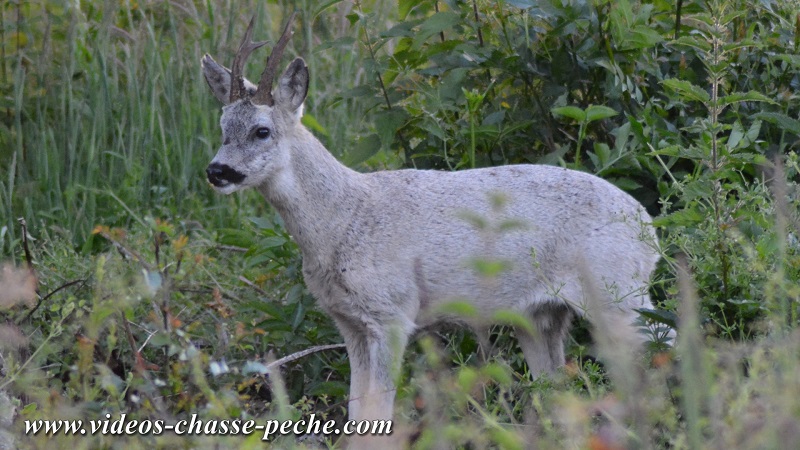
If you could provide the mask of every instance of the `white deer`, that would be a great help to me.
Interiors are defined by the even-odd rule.
[[[564,364],[563,342],[574,314],[584,315],[589,296],[605,318],[595,322],[629,329],[637,317],[635,308],[652,307],[648,292],[649,279],[659,257],[656,239],[647,211],[629,195],[600,177],[578,171],[543,165],[517,165],[450,172],[427,170],[397,170],[361,174],[339,163],[300,121],[310,79],[304,59],[294,59],[272,90],[275,69],[291,34],[291,18],[267,63],[257,87],[242,76],[243,63],[252,50],[264,44],[251,42],[252,20],[229,71],[206,54],[202,60],[203,73],[216,98],[225,104],[221,119],[223,144],[207,169],[207,178],[217,191],[227,194],[254,186],[277,211],[302,252],[304,280],[322,309],[332,318],[344,338],[351,366],[349,413],[350,419],[391,419],[395,394],[394,374],[410,335],[420,328],[448,317],[441,306],[455,300],[469,300],[476,314],[465,322],[482,327],[499,310],[513,310],[528,319],[532,327],[516,327],[518,340],[532,374],[549,373]],[[464,219],[467,212],[472,217],[485,217],[519,225],[490,236],[476,229],[475,220]],[[477,260],[502,262],[503,270],[490,280],[474,267]],[[492,205],[498,193],[506,199],[501,210]]]

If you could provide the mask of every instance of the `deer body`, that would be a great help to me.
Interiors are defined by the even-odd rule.
[[[418,328],[449,317],[442,306],[450,301],[469,301],[476,313],[463,319],[475,326],[484,326],[498,310],[512,310],[530,319],[534,331],[518,329],[517,337],[532,373],[551,372],[564,363],[563,341],[573,314],[584,314],[587,295],[602,295],[603,311],[622,327],[629,327],[637,315],[633,308],[652,307],[646,285],[658,259],[656,239],[646,210],[624,191],[593,175],[552,166],[520,165],[450,172],[405,170],[360,174],[340,164],[300,122],[309,77],[304,61],[296,58],[280,79],[271,105],[254,103],[259,91],[273,86],[255,86],[242,78],[239,98],[228,97],[236,88],[237,76],[207,57],[203,59],[204,73],[215,95],[226,104],[222,117],[223,145],[207,170],[209,181],[223,194],[254,186],[283,218],[287,229],[302,250],[304,279],[322,309],[332,317],[345,340],[351,364],[350,419],[391,419],[395,389],[393,375],[410,335]],[[505,268],[489,278],[475,268],[476,261],[497,261]],[[585,288],[587,276],[601,289],[589,293]],[[497,206],[496,196],[503,196],[502,207]]]

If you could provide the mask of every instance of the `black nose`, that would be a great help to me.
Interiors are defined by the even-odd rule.
[[[217,187],[221,187],[230,184],[237,184],[242,182],[246,176],[227,165],[216,163],[212,163],[207,167],[206,172],[208,181],[213,185]]]

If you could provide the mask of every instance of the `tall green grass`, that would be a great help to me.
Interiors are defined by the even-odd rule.
[[[210,94],[200,71],[200,57],[207,52],[228,66],[242,30],[252,14],[256,14],[257,39],[275,39],[289,11],[299,9],[301,18],[287,56],[304,55],[311,69],[312,81],[307,109],[308,121],[335,154],[341,155],[365,127],[363,106],[339,95],[366,79],[362,67],[362,49],[347,36],[359,36],[345,16],[354,12],[347,2],[284,1],[268,4],[261,2],[91,2],[65,3],[44,0],[15,4],[7,3],[2,7],[5,56],[2,65],[5,98],[0,139],[0,227],[5,227],[1,254],[12,254],[20,234],[15,218],[24,216],[31,227],[56,226],[78,245],[91,245],[88,233],[95,224],[124,225],[144,215],[174,217],[216,228],[239,220],[238,213],[262,206],[241,207],[244,202],[263,204],[246,193],[228,198],[217,196],[206,184],[203,171],[219,144],[218,119],[221,107]],[[267,53],[261,50],[252,56],[249,67],[252,79],[258,77]],[[367,6],[387,18],[393,10],[389,1],[374,1]]]

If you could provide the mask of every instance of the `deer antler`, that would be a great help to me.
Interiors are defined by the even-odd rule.
[[[242,41],[234,58],[231,70],[231,82],[230,103],[234,102],[246,95],[246,89],[244,85],[244,80],[243,71],[245,63],[252,51],[266,44],[266,41],[256,42],[251,41],[255,15],[251,19]]]
[[[272,87],[278,65],[279,64],[283,53],[293,33],[291,28],[297,12],[293,12],[287,22],[280,38],[276,44],[267,60],[266,66],[261,75],[257,91],[252,100],[254,104],[259,104],[273,106],[274,102],[272,94]]]

